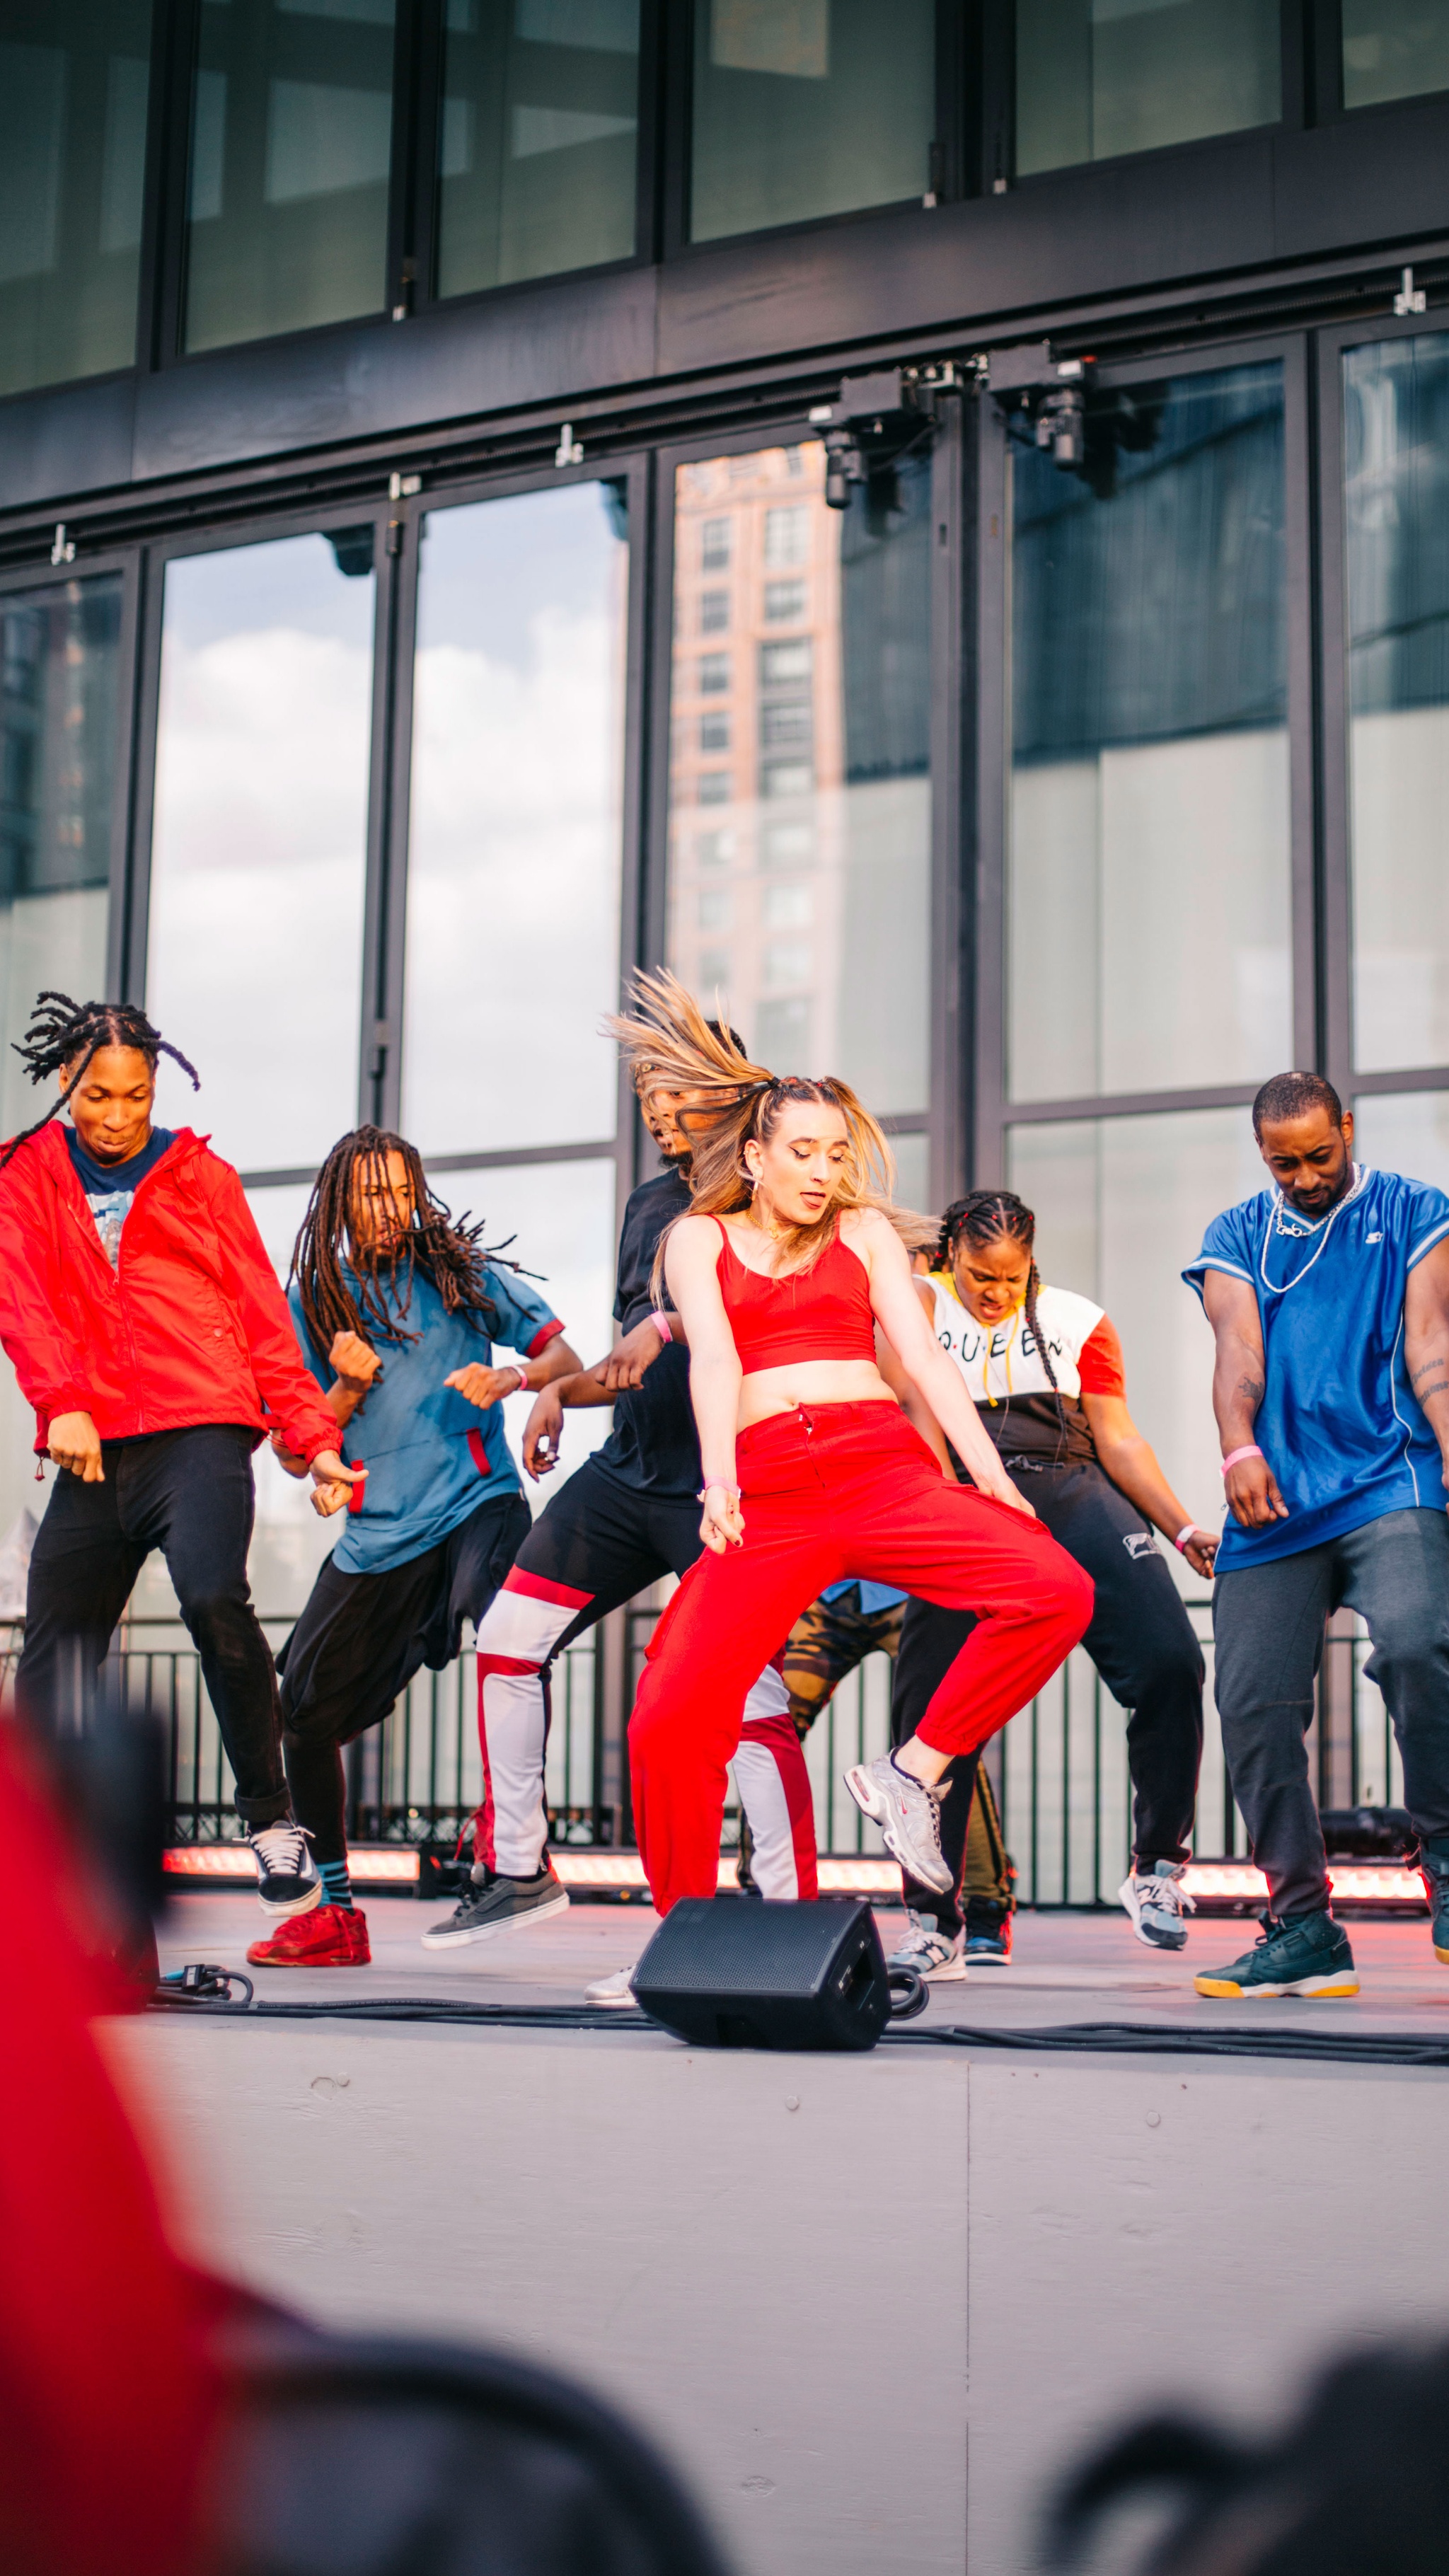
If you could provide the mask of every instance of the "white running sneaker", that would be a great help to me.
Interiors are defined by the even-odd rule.
[[[1158,1861],[1150,1874],[1130,1873],[1119,1891],[1119,1899],[1129,1915],[1137,1938],[1149,1947],[1178,1952],[1186,1946],[1188,1934],[1183,1911],[1196,1911],[1195,1902],[1181,1884],[1186,1865]]]
[[[946,1935],[933,1919],[911,1910],[908,1917],[910,1929],[887,1961],[888,1969],[910,1969],[928,1983],[967,1981],[968,1973],[964,1953],[965,1936],[964,1929],[951,1936]]]
[[[951,1890],[952,1874],[941,1853],[939,1816],[944,1790],[927,1787],[900,1767],[890,1752],[869,1763],[855,1766],[845,1773],[845,1786],[860,1809],[878,1825],[888,1851],[911,1876],[944,1895]]]
[[[631,1981],[632,1969],[624,1968],[586,1986],[584,1999],[587,2005],[605,2007],[632,2007],[635,2002]]]
[[[308,1848],[312,1835],[288,1817],[262,1829],[250,1831],[247,1838],[257,1863],[259,1906],[265,1915],[276,1917],[298,1916],[318,1906],[322,1897],[322,1883]]]

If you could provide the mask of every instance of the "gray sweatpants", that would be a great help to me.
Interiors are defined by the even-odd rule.
[[[1324,1842],[1310,1786],[1305,1740],[1328,1616],[1345,1603],[1365,1618],[1374,1647],[1365,1669],[1384,1694],[1402,1755],[1406,1809],[1422,1839],[1449,1838],[1449,1514],[1414,1508],[1385,1515],[1332,1541],[1265,1564],[1221,1573],[1214,1588],[1215,1692],[1228,1771],[1255,1858],[1269,1880],[1271,1911],[1280,1918],[1320,1911],[1330,1904]]]

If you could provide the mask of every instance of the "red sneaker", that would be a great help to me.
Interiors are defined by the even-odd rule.
[[[365,1916],[359,1909],[325,1905],[285,1920],[274,1934],[249,1946],[246,1956],[250,1964],[287,1967],[356,1966],[370,1964],[371,1956]]]

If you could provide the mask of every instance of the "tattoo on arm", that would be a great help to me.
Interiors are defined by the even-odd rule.
[[[1415,1370],[1410,1372],[1410,1382],[1417,1390],[1420,1380],[1430,1376],[1444,1365],[1444,1357],[1442,1352]]]
[[[1264,1383],[1251,1377],[1244,1377],[1239,1380],[1237,1392],[1254,1405],[1260,1401],[1264,1392]]]
[[[1415,1392],[1422,1407],[1429,1399],[1449,1391],[1449,1375],[1440,1375],[1429,1384],[1416,1386]]]

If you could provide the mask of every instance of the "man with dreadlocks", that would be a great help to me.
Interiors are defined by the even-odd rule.
[[[1126,1753],[1134,1791],[1133,1856],[1119,1895],[1140,1941],[1161,1950],[1181,1950],[1187,1939],[1182,1878],[1190,1847],[1203,1733],[1203,1657],[1152,1531],[1163,1532],[1200,1577],[1211,1579],[1217,1537],[1187,1514],[1127,1410],[1121,1342],[1104,1310],[1082,1295],[1042,1284],[1034,1259],[1034,1212],[1011,1192],[982,1189],[947,1208],[933,1272],[916,1286],[938,1341],[954,1362],[1009,1475],[1062,1547],[1094,1578],[1096,1606],[1083,1643],[1112,1694],[1129,1710]],[[958,1759],[941,1813],[941,1843],[953,1883],[941,1893],[907,1875],[904,1890],[912,1927],[893,1959],[936,1981],[963,1975],[962,1867],[978,1774],[975,1755]],[[905,1613],[892,1707],[896,1740],[910,1735],[976,1623],[971,1612],[913,1599]]]
[[[276,1670],[251,1602],[246,1567],[255,1506],[251,1453],[274,1421],[315,1483],[314,1505],[324,1517],[343,1509],[357,1480],[338,1454],[338,1426],[299,1361],[284,1299],[235,1172],[190,1131],[152,1126],[158,1056],[168,1053],[200,1088],[196,1072],[136,1008],[41,993],[20,1055],[35,1083],[60,1075],[60,1100],[0,1154],[0,1337],[37,1419],[36,1446],[59,1470],[32,1555],[17,1702],[42,1729],[70,1733],[87,1725],[95,1678],[147,1554],[161,1548],[199,1659],[236,1784],[236,1805],[257,1862],[263,1913],[287,1916],[315,1908],[322,1889],[291,1811],[282,1764]]]
[[[370,1957],[365,1917],[354,1904],[347,1861],[343,1745],[383,1720],[418,1669],[442,1670],[459,1654],[464,1620],[481,1623],[531,1524],[503,1432],[501,1398],[522,1388],[536,1390],[580,1367],[558,1320],[514,1264],[480,1248],[481,1227],[454,1220],[429,1185],[416,1146],[371,1125],[344,1136],[326,1157],[294,1251],[291,1308],[301,1352],[344,1433],[344,1456],[368,1474],[333,1555],[325,1564],[280,1659],[285,1758],[298,1820],[311,1839],[326,1893],[322,1907],[248,1950],[254,1964],[305,1967],[366,1965]],[[567,1907],[567,1893],[543,1854],[528,1884],[515,1890],[509,1917],[541,1919]],[[520,1356],[503,1368],[493,1365],[494,1338]],[[284,1466],[303,1472],[279,1434],[273,1441]]]

